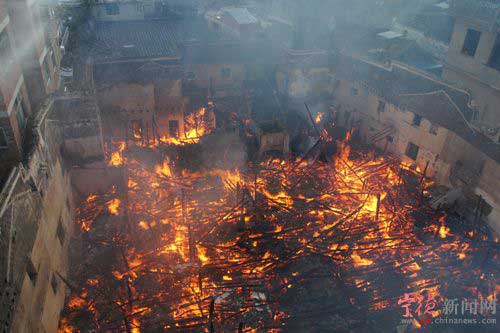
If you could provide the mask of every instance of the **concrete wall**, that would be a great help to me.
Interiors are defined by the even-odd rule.
[[[427,175],[434,177],[438,185],[457,186],[453,184],[450,178],[451,169],[459,160],[467,174],[469,182],[459,186],[466,186],[478,195],[482,196],[486,203],[493,208],[492,212],[486,217],[487,221],[496,232],[500,232],[500,164],[488,157],[477,148],[454,133],[439,126],[435,135],[429,132],[431,124],[428,120],[423,119],[419,127],[412,125],[414,114],[387,103],[384,112],[377,112],[380,98],[373,94],[367,89],[354,83],[341,81],[335,92],[335,100],[341,122],[346,111],[352,113],[356,124],[359,128],[362,139],[367,143],[371,143],[381,149],[386,149],[408,163],[417,165],[422,171],[428,161]],[[370,142],[371,137],[391,126],[395,129],[390,135],[395,139],[392,143],[382,140],[375,142]],[[406,156],[407,142],[411,142],[420,147],[416,162]],[[353,96],[352,89],[357,89],[358,94]]]
[[[470,92],[480,112],[479,120],[483,123],[495,126],[500,126],[500,116],[496,109],[500,100],[500,71],[492,68],[487,65],[491,55],[497,34],[493,32],[481,30],[481,26],[474,24],[474,22],[467,21],[461,18],[457,18],[454,31],[447,56],[443,78]],[[481,31],[481,37],[474,57],[463,54],[462,51],[468,28]]]
[[[0,194],[0,243],[1,251],[4,255],[0,256],[0,287],[2,291],[0,299],[0,323],[5,331],[20,332],[53,332],[57,330],[59,313],[62,309],[67,288],[56,273],[66,276],[68,268],[68,261],[67,257],[69,241],[72,230],[72,197],[69,177],[60,158],[61,130],[51,123],[43,121],[50,112],[52,104],[47,104],[38,118],[39,135],[42,139],[37,142],[27,164],[17,166]],[[32,262],[37,277],[33,279],[28,276],[28,262]],[[64,231],[64,237],[58,237],[58,228]],[[51,287],[54,279],[56,288]]]
[[[244,64],[192,64],[186,66],[186,71],[194,73],[194,82],[201,87],[209,88],[211,83],[216,92],[217,97],[221,97],[241,95],[244,81],[246,77],[246,70]],[[224,75],[225,70],[230,72],[228,76]]]
[[[481,176],[478,184],[476,188],[476,193],[482,196],[485,201],[493,208],[492,212],[487,216],[487,220],[494,230],[500,235],[500,164],[491,159],[486,158]]]
[[[435,177],[444,182],[449,170],[449,165],[441,156],[449,131],[439,126],[435,135],[430,132],[431,122],[424,118],[419,127],[412,125],[414,116],[412,112],[402,110],[386,101],[385,112],[378,112],[379,101],[383,100],[365,87],[345,81],[341,81],[335,92],[335,100],[339,120],[343,125],[346,112],[351,114],[352,120],[358,122],[361,137],[365,142],[373,144],[381,149],[386,149],[400,158],[406,163],[415,164],[423,171],[428,162],[427,175]],[[409,141],[418,146],[419,150],[416,161],[405,155]],[[388,134],[393,138],[392,142],[385,140]],[[357,95],[353,95],[353,90],[357,90]]]
[[[124,111],[143,110],[155,110],[155,88],[153,83],[143,85],[132,83],[129,84],[125,83],[119,83],[121,84],[114,85],[107,89],[100,90],[98,97],[101,110],[106,110],[112,108],[117,108]]]

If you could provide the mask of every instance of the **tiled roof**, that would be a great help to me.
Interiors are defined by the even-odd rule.
[[[98,22],[96,29],[97,41],[93,51],[97,62],[103,62],[136,59],[155,58],[178,58],[180,55],[178,44],[178,36],[174,26],[170,22],[159,20],[148,20],[144,21],[108,22]]]

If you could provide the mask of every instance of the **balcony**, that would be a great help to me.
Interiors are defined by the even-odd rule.
[[[467,19],[472,20],[483,25],[486,30],[491,31],[500,31],[500,0],[451,0],[450,7],[451,15],[463,17]]]

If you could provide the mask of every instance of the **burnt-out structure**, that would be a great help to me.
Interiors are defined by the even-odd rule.
[[[442,333],[451,327],[433,322],[454,317],[449,312],[450,299],[465,299],[464,311],[478,304],[473,317],[485,331],[495,331],[496,297],[498,290],[499,175],[500,148],[477,123],[477,95],[448,77],[438,78],[425,61],[441,61],[418,52],[405,60],[418,47],[402,33],[378,26],[366,36],[345,35],[341,44],[338,39],[350,26],[335,3],[306,7],[305,1],[265,3],[246,1],[231,7],[225,1],[104,1],[88,2],[68,1],[56,11],[63,24],[58,31],[66,31],[58,42],[64,54],[61,82],[34,93],[41,102],[30,110],[32,117],[18,159],[11,159],[0,195],[0,248],[1,308],[0,323],[5,331],[22,332],[364,332],[369,330],[415,332],[427,325]],[[385,4],[355,1],[343,10],[361,13],[381,7],[374,22],[404,6],[400,0]],[[9,82],[0,81],[0,89],[8,106],[12,89]],[[362,47],[352,45],[372,36],[380,38]],[[31,102],[29,85],[17,89]],[[331,21],[326,13],[335,7],[339,11]],[[462,331],[477,331],[478,326],[470,323]]]

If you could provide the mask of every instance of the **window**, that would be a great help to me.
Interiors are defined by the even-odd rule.
[[[231,77],[231,69],[229,68],[222,68],[221,71],[221,75],[223,78],[227,78]]]
[[[379,103],[378,106],[377,111],[380,113],[385,111],[386,103],[384,101],[380,100],[379,99]]]
[[[474,57],[480,40],[481,34],[482,33],[473,29],[468,29],[467,32],[464,43],[462,51],[462,53],[469,56]]]
[[[415,114],[414,116],[412,125],[419,127],[421,123],[422,119],[423,118],[419,115]]]
[[[429,133],[436,135],[437,135],[439,127],[438,125],[432,124],[431,125],[429,131]]]
[[[45,57],[44,61],[43,62],[42,67],[44,74],[47,86],[48,84],[49,86],[51,79],[49,67],[48,60],[47,62],[48,58],[49,57]]]
[[[142,139],[142,121],[140,120],[132,120],[131,125],[132,135],[134,139]]]
[[[66,232],[62,223],[61,218],[58,223],[58,225],[56,231],[56,235],[60,242],[61,246],[65,245],[64,244],[65,236],[66,236]]]
[[[179,122],[176,120],[170,120],[169,123],[169,136],[172,137],[179,137]]]
[[[488,66],[500,71],[500,34],[498,35],[497,35],[496,39],[490,58],[488,62]]]
[[[6,29],[4,29],[0,34],[0,72],[5,72],[9,67],[12,60],[12,54],[10,42],[8,34]]]
[[[21,133],[23,133],[26,126],[25,110],[24,103],[23,99],[21,94],[18,94],[15,101],[14,106],[14,110],[16,110],[16,116]]]
[[[359,93],[358,89],[353,87],[352,89],[351,87],[351,96],[357,96]]]
[[[37,276],[38,274],[36,269],[31,259],[32,258],[27,258],[26,271],[26,272],[34,285],[36,282]]]
[[[414,160],[416,160],[418,155],[419,149],[420,148],[416,145],[410,142],[409,141],[406,151],[406,156]]]
[[[105,4],[105,8],[107,16],[108,15],[119,15],[120,11],[118,4],[114,3],[107,3],[109,4]]]
[[[54,68],[57,67],[57,62],[55,52],[52,48],[50,53],[52,64]]]
[[[8,140],[5,132],[3,128],[0,127],[0,148],[7,148],[8,146]]]
[[[57,294],[58,286],[58,281],[56,276],[53,272],[51,279],[51,286],[54,293],[55,294]]]

